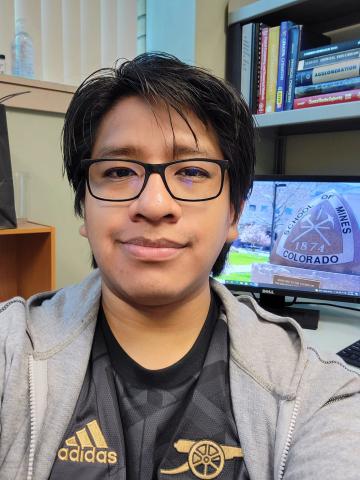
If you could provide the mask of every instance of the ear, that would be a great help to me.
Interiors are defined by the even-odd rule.
[[[80,235],[86,238],[88,237],[87,235],[87,231],[85,223],[83,224],[79,227],[79,231]]]
[[[233,205],[230,206],[230,217],[231,221],[228,232],[227,238],[227,242],[231,243],[237,239],[238,237],[238,227],[237,229],[238,222],[241,216],[244,206],[245,201],[242,201],[240,206],[239,213],[240,214],[236,215]]]

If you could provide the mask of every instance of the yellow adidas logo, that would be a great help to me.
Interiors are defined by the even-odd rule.
[[[115,464],[117,461],[117,453],[114,451],[110,451],[107,443],[96,420],[87,423],[85,427],[80,430],[76,431],[74,435],[65,441],[65,447],[59,449],[57,455],[59,460],[64,461],[93,463],[110,464]]]

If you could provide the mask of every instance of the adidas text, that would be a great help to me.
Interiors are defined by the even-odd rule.
[[[115,451],[103,450],[99,450],[94,447],[90,448],[82,449],[79,447],[67,448],[69,447],[64,447],[58,450],[58,459],[62,461],[81,462],[93,463],[110,464],[115,464],[117,461],[117,454]]]

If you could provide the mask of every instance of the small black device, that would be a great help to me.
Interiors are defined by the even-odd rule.
[[[360,368],[360,340],[359,340],[347,347],[337,353],[345,362],[356,367]]]

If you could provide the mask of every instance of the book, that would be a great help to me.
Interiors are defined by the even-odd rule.
[[[266,113],[270,113],[275,111],[276,96],[277,76],[278,68],[279,44],[280,26],[270,27],[269,31],[268,52],[266,71],[267,71],[266,78],[266,98],[265,109]]]
[[[344,91],[333,93],[328,93],[312,96],[297,98],[294,101],[294,109],[300,109],[324,105],[335,104],[356,101],[360,101],[360,89],[356,89],[352,90]]]
[[[318,47],[307,49],[302,49],[299,56],[299,60],[301,60],[319,56],[330,54],[337,52],[340,52],[352,49],[360,48],[360,39],[353,39],[355,40],[350,40],[333,44],[326,45]]]
[[[289,29],[293,24],[293,22],[287,21],[283,21],[280,25],[279,50],[278,68],[277,79],[276,96],[276,100],[275,111],[282,111],[284,106],[285,93],[286,89],[286,75],[287,67],[288,47]]]
[[[353,77],[355,78],[346,79],[335,81],[316,84],[315,85],[301,86],[295,88],[295,97],[297,98],[314,95],[337,92],[342,91],[356,89],[360,88],[360,77]]]
[[[338,80],[355,77],[360,75],[360,59],[353,60],[345,61],[334,64],[316,67],[304,70],[296,73],[296,86],[302,86]]]
[[[235,88],[239,92],[241,92],[241,55],[242,47],[241,49],[242,39],[242,25],[238,23],[229,26],[227,31],[225,71],[225,77]]]
[[[242,30],[242,42],[241,65],[241,93],[244,99],[248,106],[250,106],[251,76],[251,67],[253,44],[253,33],[254,23],[251,23],[243,25]]]
[[[259,68],[260,72],[259,86],[258,91],[258,103],[257,114],[265,114],[266,90],[266,70],[268,51],[269,27],[265,27],[261,29],[261,43],[260,64]]]
[[[259,82],[260,82],[260,67],[259,69],[260,62],[261,40],[261,29],[264,25],[259,23],[255,23],[252,32],[253,36],[252,43],[251,70],[250,96],[250,102],[249,106],[252,113],[256,113],[257,109],[258,102],[257,102]]]
[[[332,64],[347,60],[351,60],[360,58],[360,48],[356,48],[358,49],[354,49],[342,52],[326,55],[315,57],[299,61],[297,70],[300,71],[310,68],[313,68],[319,66]]]
[[[288,62],[286,80],[286,89],[284,110],[291,110],[293,106],[295,87],[296,74],[300,50],[309,47],[310,45],[315,46],[320,46],[329,42],[330,38],[322,34],[311,32],[302,25],[293,25],[289,30]]]
[[[286,79],[286,87],[284,109],[287,110],[291,110],[293,106],[295,83],[296,68],[298,61],[298,57],[300,38],[300,33],[302,26],[298,25],[294,25],[289,29],[288,46],[288,61]]]

